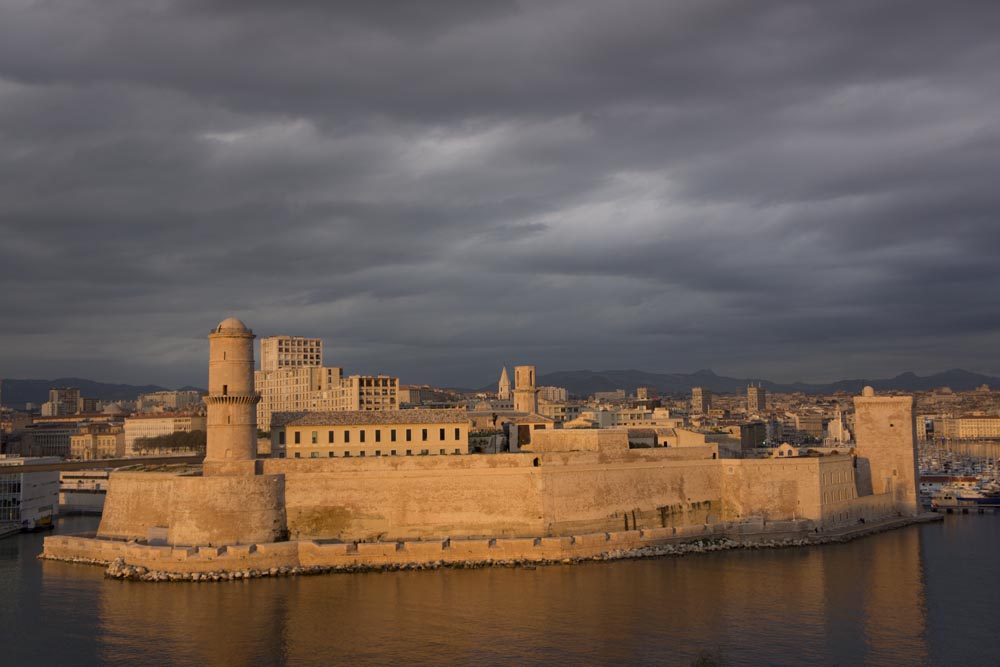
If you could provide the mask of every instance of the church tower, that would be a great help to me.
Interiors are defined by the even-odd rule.
[[[504,366],[499,380],[498,389],[498,399],[501,401],[508,401],[512,399],[511,383],[510,382],[507,371],[506,366]]]
[[[255,475],[257,436],[256,405],[260,399],[254,388],[254,334],[243,322],[235,318],[228,318],[220,323],[208,336],[210,342],[209,369],[209,394],[204,399],[207,406],[207,444],[204,468],[204,475]]]
[[[528,413],[537,413],[538,408],[537,399],[538,391],[536,387],[535,366],[515,366],[514,407],[515,411]]]

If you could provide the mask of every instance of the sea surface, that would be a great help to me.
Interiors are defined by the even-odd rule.
[[[104,580],[101,567],[38,561],[43,534],[26,534],[0,540],[0,666],[29,665],[469,665],[690,665],[702,653],[732,665],[1000,665],[1000,516],[949,516],[944,522],[909,527],[844,544],[774,550],[736,551],[680,557],[518,569],[449,570],[320,576],[221,583],[153,583]],[[61,518],[57,532],[78,532],[95,528],[96,518]]]

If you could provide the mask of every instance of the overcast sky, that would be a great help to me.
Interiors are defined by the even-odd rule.
[[[0,0],[0,377],[82,376],[107,382],[205,384],[208,329],[229,314],[242,318],[260,335],[289,334],[323,337],[326,363],[354,373],[392,373],[406,382],[472,386],[495,380],[501,364],[532,363],[545,371],[624,368],[685,372],[708,367],[721,374],[814,381],[952,368],[1000,374],[1000,3],[993,1],[507,1],[143,0]]]

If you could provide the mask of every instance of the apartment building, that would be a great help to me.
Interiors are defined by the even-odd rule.
[[[322,339],[282,335],[261,338],[261,370],[267,372],[287,368],[322,367],[323,347]]]
[[[322,339],[293,336],[275,336],[261,339],[261,370],[255,372],[255,388],[261,399],[257,406],[257,421],[259,430],[270,431],[272,426],[272,415],[280,412],[366,410],[393,410],[399,408],[399,381],[396,377],[355,375],[344,378],[342,368],[322,366]]]
[[[168,391],[154,392],[140,395],[137,402],[139,410],[143,412],[170,411],[189,411],[199,408],[202,404],[201,392],[194,390],[178,390],[176,391]]]
[[[551,402],[566,402],[568,399],[568,393],[567,388],[550,386],[543,386],[538,388],[538,396],[539,400],[543,400]]]
[[[1000,438],[1000,417],[994,416],[966,416],[954,418],[945,417],[934,419],[934,432],[936,437],[943,437],[959,439],[985,439]]]

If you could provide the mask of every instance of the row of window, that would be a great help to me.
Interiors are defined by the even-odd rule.
[[[319,431],[310,431],[310,444],[319,444]],[[351,441],[351,431],[344,429],[342,438],[342,442],[348,445]],[[329,430],[327,434],[327,444],[335,444],[335,431]],[[429,429],[424,428],[420,430],[420,441],[428,441]],[[374,442],[382,442],[382,429],[374,429]],[[397,442],[397,429],[389,429],[389,442]],[[294,444],[301,444],[302,431],[293,431]],[[405,432],[405,442],[413,441],[413,429],[407,428]],[[446,440],[447,428],[440,428],[438,440],[442,441]],[[359,442],[365,443],[367,431],[362,428],[359,432]],[[461,440],[461,427],[454,427],[454,440]],[[279,445],[286,444],[285,431],[279,431]]]
[[[378,378],[370,379],[364,378],[359,381],[358,386],[361,390],[375,388],[397,388],[397,383],[392,379],[382,379]]]
[[[389,456],[397,456],[397,450],[394,449],[385,454],[380,450],[374,450],[374,457]],[[416,455],[429,455],[430,451],[426,448],[418,451]],[[308,458],[320,458],[320,452],[313,451]],[[408,449],[404,451],[406,456],[414,456],[413,449]],[[364,449],[356,454],[360,457],[367,457],[367,452]],[[328,458],[336,458],[336,453],[331,451],[327,451]],[[351,452],[344,452],[342,457],[347,458],[353,457]],[[438,453],[445,456],[448,453],[445,448],[441,448]],[[454,448],[453,454],[460,455],[462,451],[458,448]],[[302,458],[301,452],[294,452],[294,458]],[[279,455],[283,458],[284,454]]]

